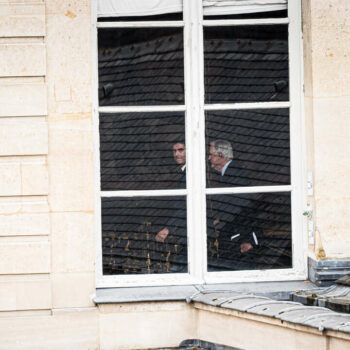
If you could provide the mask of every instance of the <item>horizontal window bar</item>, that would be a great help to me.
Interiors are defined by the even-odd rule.
[[[158,197],[165,196],[183,196],[187,195],[187,190],[185,189],[181,189],[177,190],[139,190],[117,191],[101,191],[100,193],[101,197],[155,197],[160,196]]]
[[[133,112],[167,112],[184,111],[186,110],[186,106],[182,105],[170,106],[164,105],[166,106],[109,106],[99,107],[98,110],[99,113],[112,113]]]
[[[205,192],[207,194],[232,194],[253,193],[262,193],[283,192],[288,192],[292,191],[292,186],[290,185],[284,185],[282,186],[267,186],[245,187],[236,187],[218,188],[214,188],[206,189]]]
[[[133,275],[103,275],[97,279],[97,288],[122,287],[137,287],[144,286],[142,287],[160,286],[183,285],[189,285],[202,284],[204,281],[193,276],[187,273],[172,273],[170,274],[155,274]]]
[[[263,102],[247,103],[217,104],[204,105],[204,110],[230,110],[251,109],[260,109],[285,108],[289,108],[291,105],[291,103],[287,101],[285,102]]]
[[[97,24],[97,28],[144,28],[149,27],[147,28],[164,27],[183,27],[185,22],[181,21],[165,21],[151,22],[153,21],[147,22],[143,22],[139,21],[141,22],[98,22]]]
[[[286,24],[290,23],[288,18],[267,18],[265,19],[247,19],[225,20],[204,20],[203,22],[203,26],[235,26],[254,25],[267,25],[282,24]]]

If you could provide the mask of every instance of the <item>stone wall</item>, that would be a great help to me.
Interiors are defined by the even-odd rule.
[[[347,180],[350,176],[350,147],[348,142],[350,135],[350,120],[349,116],[350,100],[350,42],[350,2],[340,0],[332,1],[303,0],[304,69],[305,83],[305,116],[307,151],[307,169],[313,172],[314,186],[314,195],[307,198],[313,205],[313,216],[315,232],[315,246],[310,246],[310,256],[316,259],[350,259],[350,219],[348,213],[350,209],[350,187]]]

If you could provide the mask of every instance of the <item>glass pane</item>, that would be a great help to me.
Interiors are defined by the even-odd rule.
[[[99,29],[98,34],[99,48],[98,52],[99,68],[99,106],[124,105],[163,105],[184,104],[184,67],[183,44],[183,28],[118,28],[116,29]]]
[[[239,14],[235,14],[209,15],[204,15],[204,19],[206,20],[235,19],[256,19],[277,18],[284,18],[288,17],[288,13],[287,10],[282,10],[278,11],[272,11],[256,12]]]
[[[258,194],[214,195],[207,196],[207,243],[208,271],[226,271],[241,270],[287,268],[292,267],[291,217],[291,202],[289,193],[262,193]]]
[[[206,111],[206,139],[207,161],[207,187],[213,187],[280,185],[290,184],[290,152],[289,129],[289,109],[262,109],[256,110]]]
[[[267,26],[204,27],[205,91],[205,103],[222,103],[272,101],[288,101],[289,97],[288,43],[288,25],[271,25]]]
[[[102,198],[102,235],[103,275],[138,274],[171,273],[187,272],[187,246],[186,197],[175,197],[123,198]]]
[[[100,114],[100,153],[101,175],[101,190],[140,190],[163,189],[177,189],[186,187],[186,160],[184,112],[163,112],[161,113],[148,113]]]
[[[124,16],[116,17],[102,17],[98,18],[98,22],[138,22],[143,21],[141,22],[148,21],[181,21],[183,18],[182,12],[180,13],[171,13],[158,15],[142,16],[134,16],[122,17]]]

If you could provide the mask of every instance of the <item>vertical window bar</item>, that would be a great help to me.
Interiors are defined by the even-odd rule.
[[[301,213],[303,208],[303,186],[305,174],[304,168],[305,160],[301,156],[305,148],[303,144],[303,122],[302,87],[303,83],[302,76],[302,42],[301,19],[301,0],[288,1],[289,33],[289,48],[290,82],[290,124],[291,146],[291,173],[292,195],[292,231],[293,253],[293,267],[296,272],[304,277],[307,276],[306,266],[307,236],[304,232],[303,222]]]
[[[205,195],[204,191],[205,181],[205,165],[203,161],[205,154],[204,121],[204,83],[202,17],[202,0],[184,0],[185,44],[185,79],[187,88],[185,101],[187,106],[186,125],[186,146],[188,150],[188,170],[187,174],[188,194],[188,204],[187,208],[188,230],[191,234],[188,238],[189,270],[193,277],[202,280],[203,276],[203,266],[206,266],[205,259],[206,254],[205,241],[206,224],[205,209]],[[194,153],[195,149],[200,151]]]

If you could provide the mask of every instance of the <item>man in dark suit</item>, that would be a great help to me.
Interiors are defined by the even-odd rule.
[[[179,180],[177,186],[177,188],[181,189],[186,187],[186,148],[184,142],[179,141],[174,144],[172,148],[173,148],[173,156],[175,161],[179,166],[178,170],[180,173]],[[172,218],[170,218],[166,226],[160,231],[159,231],[155,237],[156,242],[163,242],[169,234],[170,230],[169,226],[180,226],[175,224],[181,220],[181,223],[186,222],[186,212],[185,214],[186,209],[183,204],[182,201],[178,201],[174,208],[174,214]]]
[[[255,223],[254,216],[254,207],[251,200],[244,195],[219,194],[221,195],[211,195],[211,214],[213,222],[208,224],[215,230],[216,234],[211,233],[212,237],[217,237],[216,247],[218,252],[216,262],[211,258],[209,262],[221,269],[233,270],[250,269],[254,263],[254,258],[259,247],[259,238],[261,229]],[[217,181],[218,187],[230,187],[245,186],[249,185],[248,179],[242,177],[237,169],[233,156],[233,151],[230,142],[223,140],[216,140],[211,143],[208,158],[211,163],[211,167],[218,173],[218,177]]]

